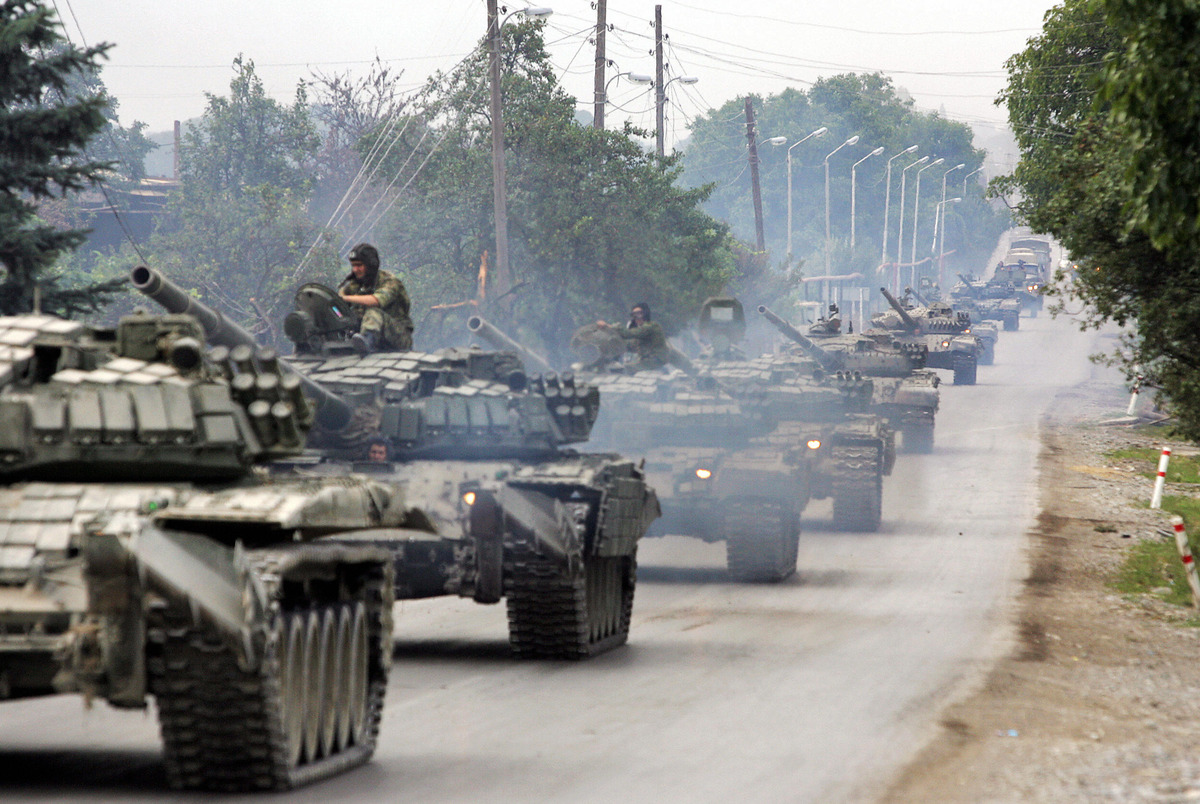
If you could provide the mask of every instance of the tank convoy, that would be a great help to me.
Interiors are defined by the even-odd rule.
[[[872,411],[885,419],[893,430],[901,434],[903,449],[908,452],[927,453],[933,450],[935,419],[940,402],[939,378],[935,371],[925,368],[927,349],[924,345],[899,343],[887,333],[880,332],[870,335],[842,333],[839,319],[832,315],[811,325],[807,336],[766,307],[760,305],[757,309],[762,316],[791,341],[826,374],[860,374],[871,379],[873,387]]]
[[[318,415],[333,423],[339,414],[332,398],[320,415],[271,351],[256,351],[216,360],[203,355],[201,326],[191,315],[136,315],[122,319],[115,329],[96,329],[48,315],[0,317],[0,696],[8,699],[71,693],[126,709],[143,709],[156,700],[168,780],[174,787],[232,791],[291,788],[365,763],[374,752],[391,661],[393,559],[388,549],[353,536],[367,529],[425,530],[428,520],[397,487],[366,478],[273,478],[260,470],[268,462],[297,454]]]
[[[1022,302],[1017,293],[1016,287],[1006,282],[982,282],[965,274],[958,274],[960,281],[951,288],[949,299],[954,308],[969,313],[973,325],[977,326],[984,321],[999,321],[1005,331],[1015,331],[1019,329],[1019,318],[1022,311]]]
[[[527,374],[516,354],[452,348],[437,352],[379,352],[363,356],[354,349],[339,295],[325,286],[310,284],[301,288],[283,327],[296,350],[285,362],[308,389],[320,389],[338,415],[324,416],[309,435],[306,455],[273,463],[276,471],[315,477],[361,472],[401,489],[408,500],[419,501],[426,527],[418,532],[379,531],[362,537],[372,544],[385,546],[394,557],[397,600],[456,595],[484,603],[506,601],[511,649],[520,657],[585,658],[626,642],[636,582],[636,545],[660,509],[637,464],[616,455],[576,453],[564,447],[587,440],[600,408],[598,389],[569,375]],[[133,271],[133,286],[168,309],[196,313],[215,354],[235,357],[251,348],[252,336],[194,300],[156,271],[142,266]],[[390,461],[373,464],[362,460],[373,437],[386,441]]]
[[[956,311],[946,302],[933,302],[930,307],[905,308],[885,287],[879,289],[892,309],[873,315],[871,321],[873,330],[891,333],[899,343],[927,347],[926,367],[952,370],[954,385],[975,385],[979,357],[983,351],[983,345],[979,338],[972,334],[970,317],[965,313]]]

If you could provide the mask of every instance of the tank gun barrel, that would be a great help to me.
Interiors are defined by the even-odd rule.
[[[958,273],[957,275],[964,284],[968,287],[973,287],[975,282],[963,273]]]
[[[904,324],[905,328],[915,332],[919,329],[919,325],[892,294],[885,288],[881,287],[880,291],[891,307],[898,313]]]
[[[915,289],[910,287],[906,287],[906,292],[911,292],[920,304],[925,307],[929,307],[930,306],[927,300]]]
[[[191,315],[199,321],[210,344],[231,349],[244,345],[254,349],[259,346],[254,336],[216,311],[193,298],[158,271],[140,264],[132,270],[130,278],[134,288],[172,313]],[[346,402],[314,381],[280,362],[280,370],[300,378],[305,394],[316,404],[316,418],[322,427],[334,431],[341,430],[349,424],[352,413]]]
[[[809,354],[820,363],[825,370],[832,371],[837,369],[836,361],[832,360],[827,352],[785,320],[780,317],[764,305],[758,305],[757,310],[762,315],[784,335],[799,345]]]
[[[467,324],[469,331],[480,336],[498,349],[515,352],[530,368],[535,367],[538,372],[552,372],[553,368],[545,358],[530,350],[500,330],[480,316],[471,316],[468,320]]]

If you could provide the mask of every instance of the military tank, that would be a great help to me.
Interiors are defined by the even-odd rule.
[[[810,498],[811,466],[818,456],[801,441],[791,441],[782,447],[769,441],[773,427],[758,410],[750,410],[712,377],[677,368],[630,373],[617,361],[625,346],[616,335],[596,327],[583,327],[572,340],[573,350],[585,361],[570,372],[575,381],[598,389],[604,404],[591,433],[590,447],[626,452],[642,459],[648,481],[656,490],[664,516],[652,526],[649,536],[686,535],[712,543],[725,542],[728,571],[734,579],[750,582],[779,582],[796,572],[800,515]],[[525,349],[481,318],[469,321],[471,331],[497,346],[510,345]]]
[[[121,708],[144,709],[153,697],[161,726],[167,779],[177,788],[233,791],[292,788],[367,762],[375,748],[391,660],[393,561],[389,550],[352,536],[363,529],[424,527],[426,516],[408,506],[399,488],[364,478],[274,480],[259,470],[266,462],[298,453],[316,416],[299,383],[267,350],[214,363],[202,353],[202,329],[191,315],[136,315],[122,319],[115,329],[96,329],[48,315],[0,317],[0,699],[74,693]],[[336,421],[339,403],[325,395],[323,418]]]
[[[1030,318],[1035,318],[1044,305],[1043,289],[1047,280],[1048,272],[1048,252],[1045,256],[1047,268],[1043,268],[1040,261],[1044,256],[1029,249],[1017,249],[1008,251],[1004,258],[995,268],[992,275],[988,280],[989,285],[1011,286],[1014,290],[1014,294],[1021,304],[1022,311],[1027,313]]]
[[[953,370],[954,385],[974,385],[976,381],[978,359],[983,349],[980,339],[970,333],[971,321],[966,313],[956,311],[944,302],[935,302],[929,307],[907,309],[884,287],[880,291],[893,310],[874,314],[871,319],[872,329],[889,332],[901,343],[924,345],[927,349],[926,367]]]
[[[923,345],[898,343],[889,334],[880,332],[871,336],[840,333],[840,321],[835,318],[820,320],[812,325],[807,336],[765,306],[759,305],[758,312],[786,337],[795,343],[825,373],[860,374],[871,379],[873,387],[872,411],[885,419],[893,430],[901,433],[903,449],[908,452],[927,453],[933,450],[935,419],[940,402],[938,387],[941,381],[935,371],[924,369],[927,351]]]
[[[806,445],[811,475],[810,488],[813,499],[832,499],[834,528],[867,533],[878,529],[882,520],[882,479],[891,473],[895,458],[894,432],[883,418],[872,411],[875,382],[856,370],[816,370],[811,359],[791,354],[767,355],[747,358],[738,345],[745,330],[744,310],[739,300],[732,297],[713,297],[703,302],[697,329],[710,346],[695,363],[698,370],[710,376],[773,428],[764,440],[778,450]]]
[[[958,274],[960,282],[951,289],[950,300],[955,308],[967,312],[971,317],[972,323],[976,326],[983,321],[1000,321],[1005,331],[1015,331],[1019,329],[1019,318],[1022,311],[1022,300],[1018,298],[1016,289],[1012,284],[1005,282],[982,282],[964,274]]]
[[[973,298],[956,293],[957,287],[952,289],[948,300],[943,303],[950,305],[955,313],[966,313],[970,321],[969,333],[979,339],[982,346],[977,358],[978,365],[993,365],[995,360],[995,349],[1000,334],[993,314],[988,304],[977,305]],[[921,306],[928,308],[944,301],[939,297],[931,298],[912,288],[905,289]],[[1016,311],[1019,316],[1019,305]]]
[[[658,502],[636,463],[616,455],[581,455],[564,447],[586,441],[599,410],[598,389],[565,374],[527,374],[515,353],[450,348],[439,352],[380,352],[362,357],[353,348],[337,292],[318,284],[302,286],[283,328],[296,348],[287,365],[349,406],[349,415],[322,420],[309,436],[307,456],[273,463],[277,470],[315,476],[364,472],[399,487],[410,500],[418,501],[429,525],[422,531],[374,533],[369,540],[386,546],[395,558],[395,596],[402,600],[454,594],[488,604],[506,600],[511,648],[516,656],[580,659],[626,643],[636,582],[636,544],[659,513]],[[143,266],[133,271],[133,286],[171,311],[195,310],[209,342],[235,353],[249,348],[254,338],[192,299],[157,272]],[[375,437],[387,443],[390,459],[382,464],[363,461],[367,443]]]

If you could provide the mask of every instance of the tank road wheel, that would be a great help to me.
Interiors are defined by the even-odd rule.
[[[187,605],[153,610],[147,616],[147,668],[160,719],[167,777],[173,787],[234,792],[287,789],[338,773],[367,761],[374,752],[390,663],[392,582],[389,566],[367,567],[357,600],[338,601],[288,612],[276,601],[266,621],[255,625],[261,644],[249,669],[227,638],[193,617]]]
[[[954,385],[972,385],[976,384],[977,369],[976,356],[959,353],[954,355]]]
[[[578,571],[570,572],[557,562],[540,556],[527,548],[513,548],[507,563],[507,605],[510,641],[514,655],[523,658],[547,658],[580,659],[596,655],[627,642],[637,575],[635,554],[612,557],[587,556]]]
[[[904,425],[901,430],[902,436],[902,448],[906,453],[917,454],[928,454],[933,452],[935,432],[933,424],[920,423]]]
[[[834,450],[833,505],[833,525],[841,531],[873,532],[878,530],[882,517],[882,470],[877,449],[873,446],[838,446]]]
[[[283,642],[281,646],[281,712],[283,732],[287,743],[287,761],[290,767],[297,765],[301,762],[304,743],[306,671],[305,617],[288,614],[284,619]]]
[[[780,582],[794,574],[796,569],[800,528],[798,518],[778,503],[763,501],[757,506],[737,506],[726,518],[726,550],[728,571],[735,580],[750,582]]]

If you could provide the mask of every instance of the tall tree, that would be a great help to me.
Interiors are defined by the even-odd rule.
[[[1157,26],[1182,25],[1186,20],[1175,13],[1196,4],[1118,3],[1107,0],[1070,0],[1046,14],[1042,32],[1008,62],[1009,84],[1002,96],[1023,157],[1012,175],[996,182],[997,191],[1020,190],[1019,215],[1036,230],[1056,236],[1080,266],[1077,280],[1068,287],[1060,283],[1058,293],[1073,292],[1087,302],[1087,326],[1099,326],[1110,321],[1129,328],[1120,348],[1110,357],[1129,372],[1148,370],[1167,394],[1186,434],[1200,438],[1200,259],[1190,232],[1196,189],[1190,182],[1195,143],[1172,153],[1163,127],[1200,125],[1195,98],[1175,93],[1195,82],[1190,70],[1200,38],[1196,25],[1169,32]],[[1157,192],[1128,171],[1147,157]],[[1160,42],[1143,36],[1154,29],[1163,34]],[[1147,64],[1162,75],[1146,76]]]
[[[683,190],[676,185],[679,169],[674,159],[661,161],[635,143],[630,131],[602,131],[575,123],[573,99],[560,88],[542,42],[540,22],[505,25],[503,82],[511,261],[516,284],[511,293],[512,325],[544,349],[563,350],[575,326],[603,317],[623,316],[634,302],[648,302],[669,331],[694,317],[704,297],[720,290],[733,276],[732,244],[726,227],[698,209],[708,190]],[[377,229],[386,262],[401,269],[419,306],[455,302],[475,296],[481,260],[494,244],[486,56],[482,48],[450,74],[436,76],[410,107],[411,114],[382,171],[397,189],[412,181],[407,193],[396,195],[396,207]]]
[[[0,260],[7,274],[0,288],[0,314],[28,312],[33,306],[36,288],[40,288],[44,310],[66,313],[98,309],[106,294],[116,290],[116,283],[105,283],[83,288],[63,288],[56,277],[45,274],[60,254],[81,245],[87,233],[83,230],[62,230],[38,220],[38,204],[99,183],[112,163],[89,160],[82,154],[90,139],[106,125],[104,97],[77,95],[70,90],[79,77],[95,72],[98,60],[111,46],[100,45],[80,51],[64,41],[53,12],[34,0],[3,0],[0,4]]]
[[[272,333],[290,300],[290,269],[299,263],[308,245],[318,239],[319,230],[309,219],[307,205],[312,189],[319,138],[309,112],[303,84],[289,107],[268,97],[250,59],[236,58],[229,96],[208,95],[208,106],[199,123],[186,133],[181,151],[181,188],[170,201],[170,214],[149,245],[153,262],[212,304],[261,333]]]

